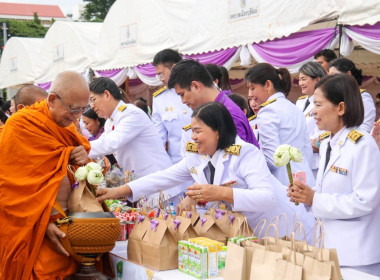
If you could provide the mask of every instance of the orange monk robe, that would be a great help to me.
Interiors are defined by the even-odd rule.
[[[53,205],[62,180],[67,174],[67,168],[70,154],[75,146],[83,145],[88,152],[90,148],[89,142],[83,136],[79,135],[73,124],[66,128],[59,127],[53,120],[49,111],[46,100],[44,100],[20,111],[7,121],[0,139],[0,228],[0,279],[9,280],[15,280],[38,279],[54,279],[60,279],[75,272],[76,265],[72,258],[56,253],[47,238],[44,238]]]
[[[1,126],[0,127],[0,138],[4,127],[4,125],[3,125]]]

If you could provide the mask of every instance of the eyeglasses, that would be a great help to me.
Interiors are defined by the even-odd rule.
[[[67,105],[62,99],[56,92],[51,91],[51,93],[55,94],[58,98],[60,101],[66,108],[70,113],[71,114],[76,114],[83,113],[89,110],[90,108],[89,104],[84,107],[76,109],[71,108],[71,106]]]
[[[163,80],[164,78],[165,73],[161,72],[162,73],[157,73],[156,75],[159,80]]]

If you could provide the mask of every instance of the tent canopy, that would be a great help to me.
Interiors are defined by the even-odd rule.
[[[8,40],[3,52],[0,64],[0,88],[3,88],[25,83],[30,83],[34,81],[36,74],[36,66],[39,62],[39,51],[43,42],[43,38],[33,38],[13,37]]]
[[[56,75],[61,72],[67,70],[76,71],[82,73],[88,70],[93,60],[93,49],[97,42],[102,25],[102,23],[72,22],[68,22],[56,21],[50,28],[45,37],[41,48],[40,59],[37,69],[37,83],[45,83],[53,80]]]

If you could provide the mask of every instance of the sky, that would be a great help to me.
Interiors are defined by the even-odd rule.
[[[66,14],[71,14],[72,12],[72,7],[78,4],[83,4],[85,3],[81,0],[1,0],[1,2],[18,3],[37,4],[55,5],[59,5],[62,11]]]

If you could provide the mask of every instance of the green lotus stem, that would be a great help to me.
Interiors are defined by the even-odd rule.
[[[290,162],[286,165],[289,181],[291,186],[293,186],[293,178],[291,168]],[[295,205],[299,205],[299,202],[297,201],[295,201]]]

